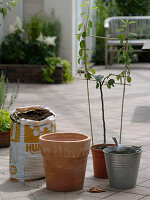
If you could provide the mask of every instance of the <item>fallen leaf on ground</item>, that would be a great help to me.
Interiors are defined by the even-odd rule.
[[[105,190],[100,188],[93,187],[88,190],[86,191],[89,192],[94,193],[98,193],[105,192]]]

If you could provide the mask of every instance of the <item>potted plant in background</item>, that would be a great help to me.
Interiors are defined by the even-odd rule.
[[[11,94],[10,99],[11,100],[7,101],[8,91],[9,86],[8,79],[5,83],[5,76],[2,71],[2,73],[0,79],[0,147],[6,147],[10,145],[10,131],[11,123],[10,114],[9,110],[10,108],[13,104],[18,94],[19,90],[19,83],[16,89],[13,90],[15,91]]]
[[[118,32],[124,32],[118,36],[120,40],[121,45],[123,45],[118,51],[118,63],[122,59],[124,63],[124,70],[120,73],[122,74],[117,75],[117,80],[123,81],[123,92],[122,99],[121,116],[120,135],[119,144],[120,142],[119,146],[116,140],[116,146],[114,147],[109,147],[103,150],[104,151],[106,163],[108,174],[110,186],[114,188],[124,189],[131,188],[135,187],[136,183],[139,166],[140,161],[141,153],[142,152],[141,147],[122,145],[121,146],[122,136],[123,117],[124,111],[124,103],[125,99],[126,83],[131,83],[130,68],[130,64],[132,60],[131,57],[133,52],[133,48],[129,44],[128,40],[130,35],[136,36],[136,34],[134,33],[130,33],[129,30],[129,25],[135,23],[134,21],[128,21],[128,18],[126,21],[122,20],[122,24],[120,29],[118,29]],[[122,44],[125,43],[125,45]]]

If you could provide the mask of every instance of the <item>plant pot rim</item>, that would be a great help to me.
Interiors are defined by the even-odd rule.
[[[124,154],[118,153],[119,154],[111,152],[107,152],[106,149],[103,149],[103,152],[107,154],[115,155],[120,156],[127,156],[134,155],[142,153],[142,148],[140,147],[136,148],[140,150],[138,152],[130,153],[125,153],[127,154],[123,153]],[[109,147],[112,148],[114,147]]]
[[[39,137],[39,140],[47,142],[60,143],[60,142],[63,143],[74,143],[79,142],[77,143],[82,142],[80,143],[91,140],[91,137],[85,134],[77,133],[67,133],[61,132],[63,133],[57,133],[45,134]],[[67,135],[65,136],[72,134],[73,137],[74,134],[86,137],[84,139],[72,140],[74,139],[70,140],[64,140],[50,139],[50,138],[54,136],[58,137],[57,136],[59,137],[60,134]]]
[[[96,151],[101,151],[99,150],[103,151],[103,149],[97,149],[93,147],[106,145],[114,146],[116,144],[109,144],[105,143],[107,144],[96,144],[91,146],[90,149]]]

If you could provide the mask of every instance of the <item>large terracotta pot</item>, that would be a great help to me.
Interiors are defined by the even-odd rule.
[[[90,144],[90,140],[91,140],[89,136],[83,134],[71,133],[56,133],[54,134],[48,134],[44,135],[39,138],[40,142],[41,154],[42,152],[43,157],[45,172],[47,189],[54,191],[62,191],[66,192],[71,191],[81,190],[83,187],[85,175],[86,166],[87,162],[87,157],[89,153]]]
[[[106,166],[104,155],[103,149],[98,149],[95,147],[100,147],[104,145],[102,144],[96,144],[98,145],[93,145],[91,148],[93,158],[93,162],[94,176],[97,178],[102,178],[106,179],[108,178]],[[109,146],[113,146],[113,144],[108,144]]]
[[[4,132],[0,132],[0,147],[6,147],[10,146],[10,131],[2,131]]]

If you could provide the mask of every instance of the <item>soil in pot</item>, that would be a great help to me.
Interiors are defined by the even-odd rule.
[[[105,144],[107,145],[101,144],[97,144],[99,145],[93,145],[91,148],[93,158],[93,162],[94,176],[97,178],[102,178],[106,179],[108,178],[106,166],[105,161],[103,149],[107,148],[105,147],[113,146],[113,144]]]
[[[46,179],[46,183],[47,189],[54,191],[69,192],[79,190],[81,190],[83,187],[85,175],[86,166],[87,162],[87,158],[89,151],[91,138],[83,134],[75,133],[56,133],[54,134],[48,134],[44,135],[39,138],[40,142],[41,153],[42,153],[43,157]]]
[[[23,112],[17,114],[17,117],[21,119],[22,118],[32,120],[39,121],[43,120],[52,115],[53,115],[49,110],[45,109],[38,109],[34,110],[30,110]],[[12,115],[12,119],[14,117],[16,117]]]

